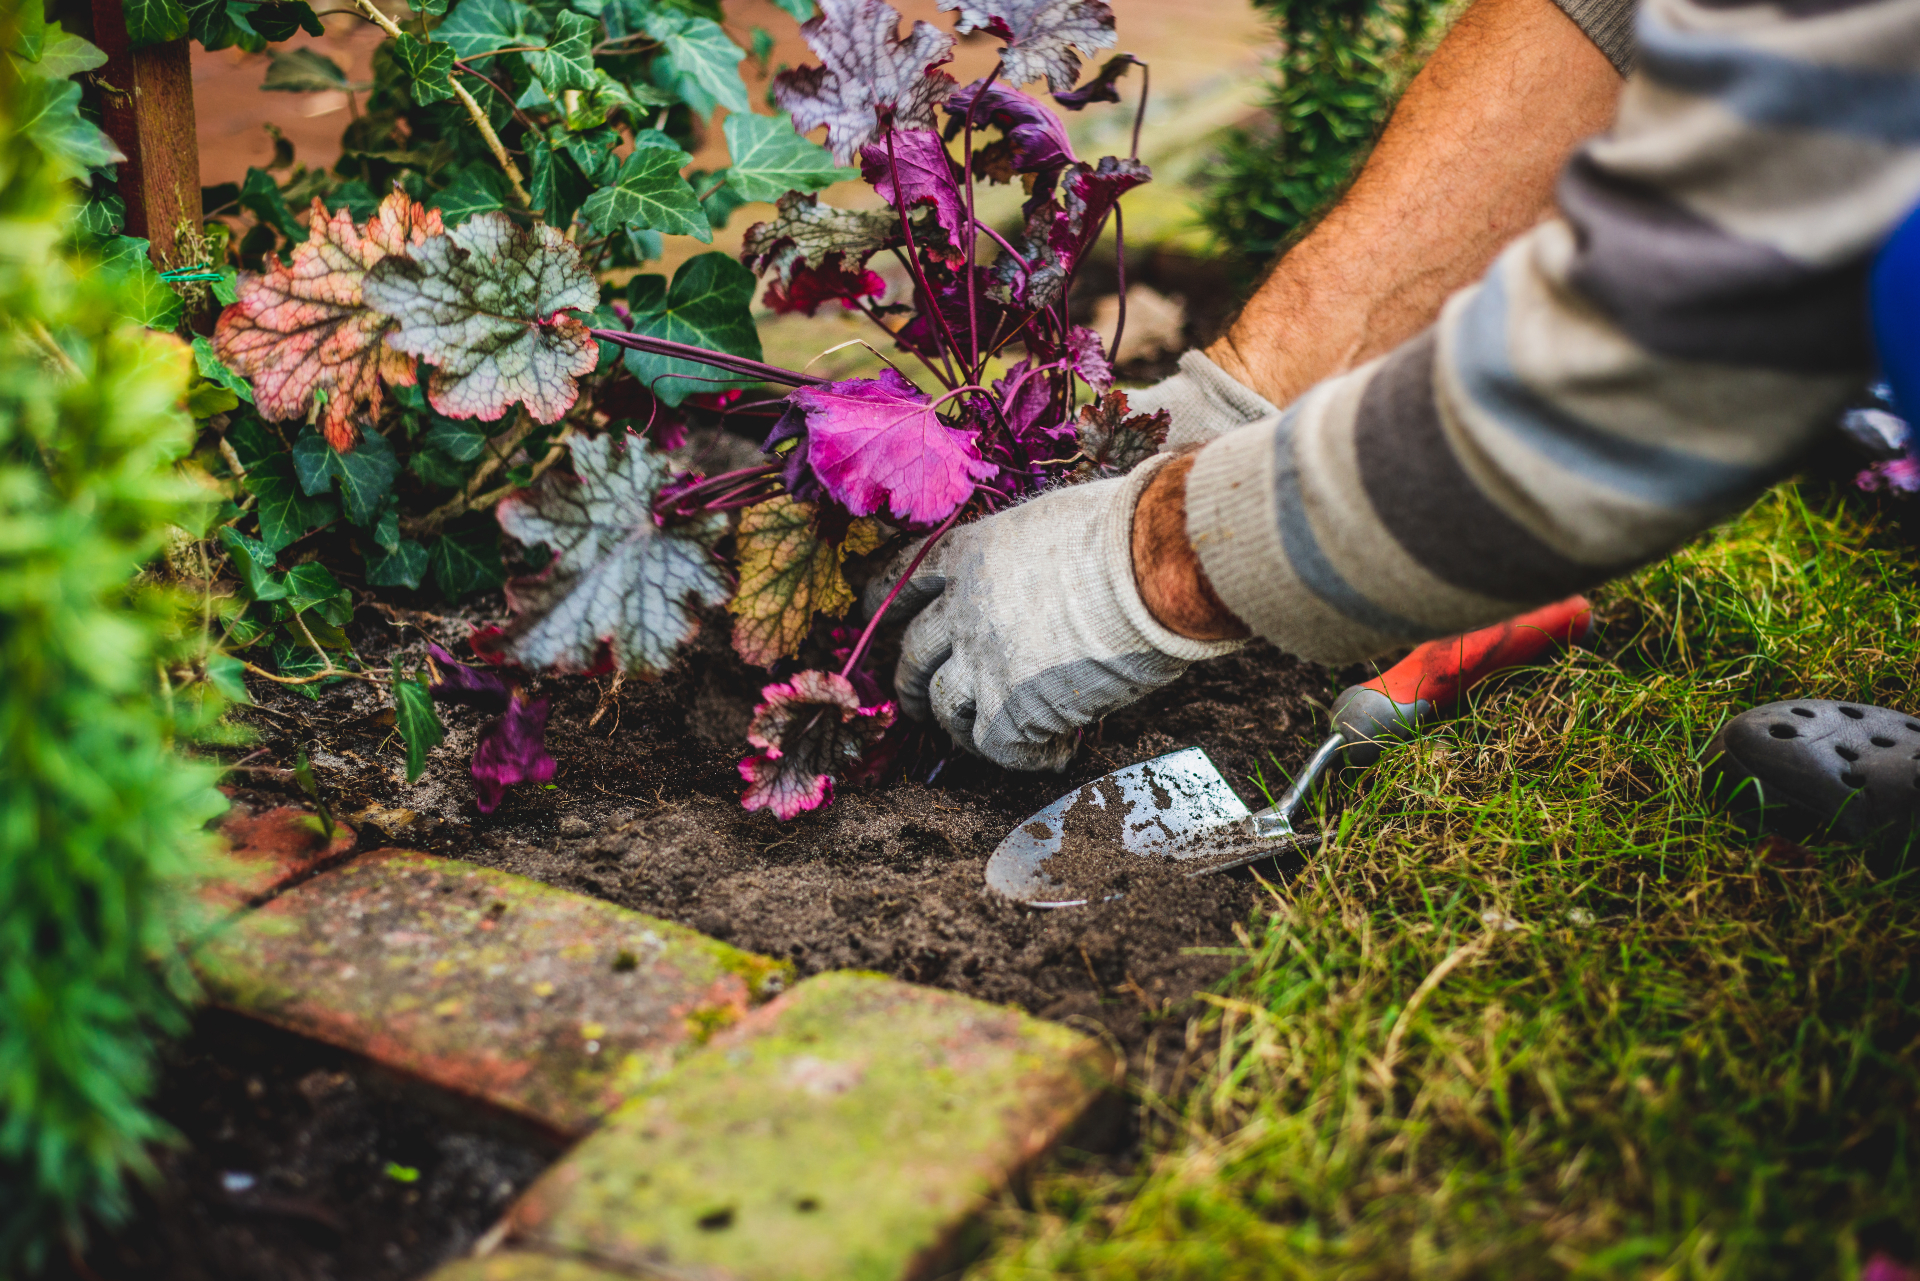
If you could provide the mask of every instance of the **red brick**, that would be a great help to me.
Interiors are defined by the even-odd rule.
[[[895,1281],[939,1275],[952,1265],[977,1214],[1019,1171],[1059,1140],[1113,1081],[1113,1059],[1095,1040],[1012,1010],[867,974],[837,973],[811,978],[687,1059],[615,1114],[532,1186],[509,1214],[512,1244],[637,1276],[695,1276],[705,1281]]]
[[[376,851],[291,889],[212,937],[197,956],[204,982],[217,1003],[350,1050],[530,1117],[563,1134],[577,1134],[784,984],[786,966],[726,946],[693,931],[500,871],[390,848]]]
[[[358,840],[355,831],[336,822],[330,839],[319,816],[295,807],[281,807],[255,812],[236,805],[221,822],[219,831],[229,846],[229,856],[235,865],[235,875],[210,883],[201,895],[211,905],[222,908],[239,907],[261,899],[346,854]]]

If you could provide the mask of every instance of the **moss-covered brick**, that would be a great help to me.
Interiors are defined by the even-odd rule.
[[[575,1260],[533,1253],[507,1252],[480,1259],[462,1259],[448,1264],[427,1276],[426,1281],[625,1281],[623,1274],[609,1272]]]
[[[221,908],[237,908],[274,892],[345,855],[358,840],[353,829],[335,822],[330,833],[317,815],[298,808],[278,807],[256,812],[237,805],[221,821],[218,829],[228,848],[230,875],[208,883],[201,896],[211,905]]]
[[[786,965],[739,951],[684,928],[499,871],[400,850],[380,850],[297,886],[213,936],[195,958],[211,996],[224,1006],[364,1054],[445,1087],[485,1099],[565,1133],[580,1133],[722,1027],[784,988]]]
[[[1073,1124],[1111,1081],[1111,1059],[1103,1046],[1064,1027],[1035,1020],[1015,1010],[869,975],[839,972],[810,979],[687,1058],[619,1111],[532,1187],[511,1211],[512,1239],[518,1245],[637,1275],[696,1276],[709,1281],[884,1281],[932,1275],[952,1261],[981,1206]]]

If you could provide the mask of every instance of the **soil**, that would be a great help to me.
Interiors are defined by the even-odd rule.
[[[215,1010],[201,1015],[192,1036],[172,1049],[155,1103],[158,1113],[179,1131],[184,1145],[156,1152],[160,1180],[136,1192],[132,1222],[88,1250],[83,1260],[58,1263],[47,1276],[59,1281],[403,1281],[465,1251],[496,1222],[507,1205],[561,1150],[552,1140],[518,1122],[462,1100],[459,1104],[355,1056]]]
[[[1016,775],[954,751],[930,731],[909,738],[882,784],[844,789],[831,806],[788,823],[738,807],[745,730],[766,675],[733,657],[725,614],[709,618],[674,670],[656,683],[581,677],[543,677],[533,691],[554,701],[547,743],[560,764],[551,786],[515,788],[491,816],[475,809],[466,765],[484,716],[464,708],[442,708],[448,736],[418,783],[408,788],[384,690],[344,681],[311,700],[283,688],[255,689],[261,706],[240,713],[261,735],[246,765],[262,802],[297,794],[287,770],[307,751],[328,804],[359,831],[362,849],[393,843],[508,870],[685,924],[752,951],[790,959],[801,976],[839,967],[878,971],[1100,1030],[1154,1078],[1178,1069],[1191,995],[1229,973],[1238,929],[1261,893],[1251,874],[1189,878],[1141,859],[1123,899],[1058,912],[1019,906],[987,890],[986,858],[1021,819],[1104,773],[1185,746],[1200,745],[1251,805],[1264,804],[1249,775],[1274,779],[1300,765],[1314,744],[1331,690],[1329,674],[1256,643],[1234,656],[1194,667],[1181,680],[1103,723],[1064,775]],[[461,654],[472,626],[496,620],[484,608],[456,619],[392,609],[359,611],[353,637],[369,669],[422,666],[429,638]]]

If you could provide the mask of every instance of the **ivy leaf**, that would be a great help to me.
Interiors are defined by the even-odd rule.
[[[324,438],[309,430],[296,439],[292,452],[294,468],[307,494],[327,493],[337,479],[347,518],[356,525],[369,526],[377,519],[400,468],[391,443],[377,432],[369,432],[356,450],[343,454],[332,447]]]
[[[77,175],[90,167],[117,164],[127,158],[105,133],[80,113],[82,90],[78,81],[37,77],[23,77],[20,115],[14,129],[28,137],[48,159],[61,166],[69,175]]]
[[[607,647],[618,670],[645,675],[663,670],[677,648],[697,631],[699,607],[724,603],[729,590],[711,549],[727,530],[724,515],[710,512],[687,524],[664,529],[655,522],[652,503],[672,472],[668,459],[628,432],[620,442],[613,435],[573,439],[570,446],[577,479],[549,470],[531,489],[508,496],[495,511],[501,529],[525,545],[546,545],[554,555],[540,575],[510,581],[506,593],[516,616],[501,642],[509,655],[531,667],[579,671],[594,667]]]
[[[254,398],[250,385],[231,370],[221,361],[207,338],[196,335],[191,342],[195,357],[197,369],[201,377],[230,391],[241,400],[252,404]]]
[[[350,213],[343,210],[329,218],[316,198],[307,241],[293,251],[291,267],[270,260],[266,274],[242,273],[238,301],[223,312],[214,330],[213,349],[227,365],[252,383],[261,415],[272,422],[305,417],[316,398],[324,398],[322,425],[329,444],[343,452],[353,447],[357,417],[377,418],[382,399],[382,383],[409,385],[415,380],[413,360],[380,341],[394,325],[391,319],[367,305],[362,290],[369,269],[387,257],[421,245],[441,231],[440,217],[397,191],[387,197],[363,229],[356,230]]]
[[[188,34],[188,15],[178,0],[126,0],[123,11],[131,49],[138,49],[179,39]]]
[[[396,728],[405,743],[407,757],[406,780],[409,785],[417,781],[424,769],[428,750],[444,741],[444,730],[432,706],[432,697],[425,682],[419,676],[403,677],[397,659],[392,666],[392,684]]]
[[[285,576],[288,606],[299,614],[310,610],[321,619],[336,627],[342,626],[350,619],[352,611],[352,597],[324,566],[312,560],[295,566]]]
[[[856,516],[872,515],[886,505],[897,519],[910,524],[932,525],[946,518],[971,495],[976,482],[992,478],[999,469],[979,456],[974,433],[953,428],[935,414],[931,399],[891,367],[877,379],[854,379],[794,390],[787,398],[793,411],[805,416],[807,463],[832,497]]]
[[[798,652],[816,613],[836,618],[843,616],[855,601],[841,568],[848,555],[865,555],[879,546],[882,533],[872,520],[855,520],[835,542],[822,532],[818,506],[783,495],[744,510],[736,535],[739,586],[727,609],[737,617],[733,633],[733,647],[745,661],[765,668]]]
[[[801,23],[808,21],[815,15],[816,11],[814,0],[773,0],[777,6]]]
[[[578,13],[564,10],[557,15],[555,32],[543,52],[530,52],[523,55],[529,68],[550,96],[557,98],[565,90],[592,90],[596,85],[592,48],[599,25],[594,19]]]
[[[636,135],[635,146],[611,184],[593,193],[581,207],[581,214],[604,235],[628,227],[695,236],[703,243],[712,243],[712,230],[695,192],[680,171],[692,162],[690,156],[657,131],[645,130]],[[728,125],[742,116],[730,116]]]
[[[655,82],[681,99],[698,115],[710,116],[719,105],[735,112],[750,113],[751,105],[738,68],[746,55],[714,20],[668,9],[659,9],[644,19],[645,30],[663,46],[663,52],[655,57],[651,69]]]
[[[423,40],[404,31],[397,39],[397,51],[412,80],[411,93],[416,103],[423,106],[452,98],[451,74],[455,55],[452,45],[436,41]]]
[[[1045,78],[1052,92],[1071,91],[1079,74],[1080,63],[1071,46],[1077,46],[1089,55],[1117,43],[1114,14],[1106,0],[937,0],[940,11],[960,10],[956,31],[962,35],[984,29],[1008,43],[1001,53],[1002,78],[1013,87]]]
[[[841,164],[849,164],[863,146],[872,141],[889,122],[901,129],[928,129],[934,126],[933,109],[947,98],[956,81],[936,68],[951,60],[955,38],[919,20],[904,40],[897,33],[900,14],[882,0],[821,0],[821,13],[801,26],[801,33],[823,65],[797,68],[774,77],[774,104],[792,114],[796,129],[803,134],[825,124],[832,153]]]
[[[488,438],[484,432],[467,423],[441,419],[434,422],[422,435],[419,442],[422,447],[437,450],[444,453],[457,462],[468,463],[478,460],[486,450]]]
[[[243,483],[247,491],[255,495],[260,543],[269,551],[275,553],[312,530],[335,518],[339,509],[332,497],[312,497],[299,482],[291,457],[284,452],[249,467]]]
[[[225,549],[249,597],[255,601],[265,602],[285,599],[289,593],[285,582],[274,575],[275,553],[263,544],[228,525],[219,527],[217,536]]]
[[[372,86],[350,81],[343,69],[331,59],[313,49],[304,48],[293,50],[273,50],[267,74],[261,85],[262,90],[300,93],[363,91]]]
[[[748,309],[755,285],[750,271],[723,253],[707,253],[692,258],[680,267],[669,286],[662,275],[639,275],[630,282],[628,294],[632,332],[759,360],[762,352],[759,336]],[[627,349],[623,356],[627,367],[653,395],[670,408],[680,405],[688,396],[732,386],[751,385],[751,380],[731,379],[713,367],[684,359]]]
[[[427,548],[427,566],[440,592],[450,600],[459,600],[471,594],[499,587],[507,580],[498,542],[498,528],[492,518],[478,514],[451,525]]]
[[[477,214],[503,209],[507,206],[505,180],[495,165],[475,162],[460,171],[448,185],[429,199],[429,206],[439,210],[444,226],[449,228],[458,226]]]
[[[34,60],[34,73],[53,79],[64,80],[105,65],[108,60],[106,53],[85,39],[68,33],[56,22],[43,27],[44,38],[38,58]]]
[[[313,37],[324,36],[325,30],[317,16],[305,0],[281,0],[281,2],[244,6],[229,2],[229,13],[238,23],[266,41],[277,43],[290,39],[297,32],[303,30]]]
[[[790,682],[766,685],[748,732],[748,742],[763,751],[740,762],[740,774],[749,785],[740,800],[745,810],[768,809],[783,822],[830,802],[833,790],[832,772],[856,761],[892,725],[896,711],[890,702],[863,708],[851,683],[839,674],[804,670]]]
[[[426,547],[412,539],[403,539],[391,550],[376,548],[368,553],[366,558],[367,582],[370,586],[399,587],[417,589],[427,571],[429,558]]]
[[[497,420],[518,400],[540,424],[558,421],[577,400],[576,378],[594,370],[598,352],[585,323],[562,312],[591,309],[599,302],[599,290],[576,250],[554,227],[542,223],[520,233],[504,213],[491,211],[412,248],[408,256],[382,259],[369,273],[364,287],[368,304],[398,322],[387,343],[436,367],[428,385],[429,402],[445,417]]]
[[[820,204],[816,195],[793,192],[779,198],[776,218],[750,226],[743,239],[742,259],[753,271],[763,274],[771,269],[783,284],[789,282],[795,269],[803,263],[824,264],[830,255],[841,254],[848,267],[859,267],[875,252],[901,243],[900,219],[890,211],[856,211]]]
[[[554,132],[558,138],[542,138],[536,132],[527,135],[527,148],[531,169],[529,193],[533,207],[541,212],[549,225],[564,229],[572,225],[577,210],[592,191],[592,185],[569,156],[564,131],[556,125]]]
[[[89,199],[76,218],[76,228],[84,236],[96,241],[108,239],[120,233],[124,225],[125,211],[124,201],[118,195],[107,195]]]
[[[160,275],[151,262],[149,242],[144,239],[119,236],[110,240],[102,250],[100,264],[102,276],[119,284],[123,315],[149,328],[170,331],[179,325],[183,307],[180,297]]]
[[[789,191],[814,191],[853,175],[836,166],[827,150],[798,133],[787,115],[764,116],[734,112],[723,123],[730,159],[726,182],[745,201],[775,201]]]
[[[365,183],[353,179],[336,187],[324,198],[329,214],[336,214],[345,209],[357,224],[373,217],[379,210],[380,200]]]
[[[862,148],[862,177],[872,185],[885,201],[904,215],[917,205],[931,205],[938,224],[946,231],[949,245],[963,244],[962,232],[967,219],[958,166],[951,159],[939,134],[929,130],[895,130],[888,139]]]
[[[300,227],[271,174],[256,167],[250,167],[240,190],[239,201],[242,208],[252,213],[262,222],[276,229],[291,244],[298,244],[307,233]]]
[[[532,45],[544,45],[550,28],[545,18],[529,5],[512,0],[461,0],[460,4],[434,31],[435,38],[452,46],[457,58],[464,61],[505,48]]]

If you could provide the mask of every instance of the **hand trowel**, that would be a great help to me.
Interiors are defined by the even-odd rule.
[[[1551,650],[1585,640],[1591,630],[1591,605],[1578,595],[1486,629],[1423,644],[1381,676],[1344,690],[1331,707],[1332,730],[1274,806],[1252,813],[1201,748],[1187,747],[1102,776],[1029,817],[1003,840],[988,862],[985,877],[991,890],[1034,907],[1070,907],[1121,896],[1128,865],[1135,857],[1176,860],[1188,876],[1212,874],[1267,859],[1301,856],[1318,847],[1324,835],[1296,832],[1293,821],[1321,775],[1343,753],[1347,764],[1371,765],[1388,742],[1412,737],[1422,726],[1455,710],[1474,686],[1498,671],[1530,663]]]

